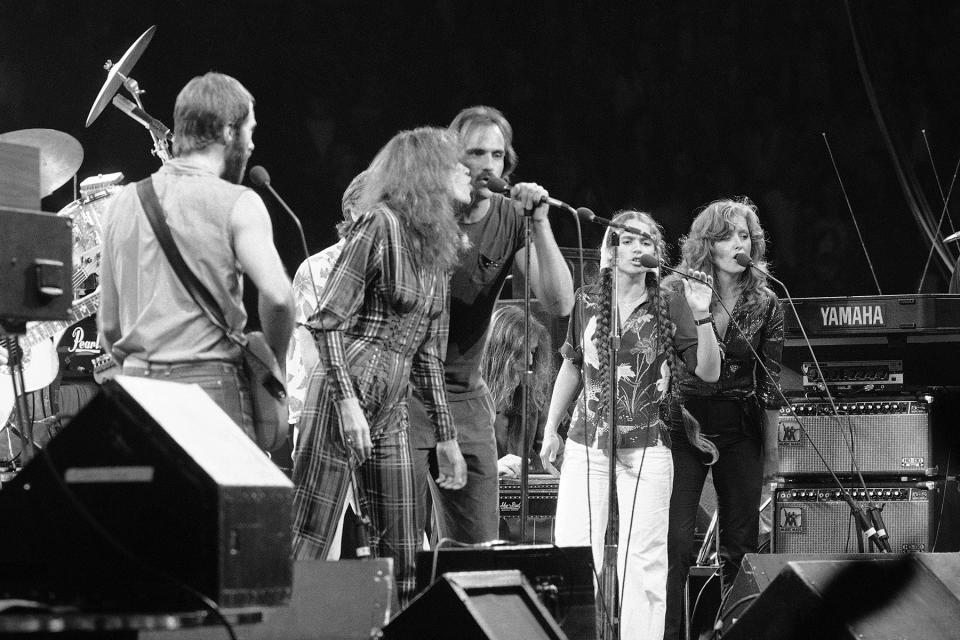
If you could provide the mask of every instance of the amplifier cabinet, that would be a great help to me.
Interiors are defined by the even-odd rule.
[[[772,552],[777,553],[852,553],[858,550],[857,537],[862,535],[848,504],[843,500],[836,486],[806,484],[800,485],[780,486],[774,490],[774,532]],[[889,536],[890,545],[894,553],[938,551],[951,544],[944,540],[936,541],[937,530],[935,524],[943,496],[943,482],[924,481],[898,483],[868,484],[867,488],[849,489],[851,494],[865,511],[869,502],[879,507]]]
[[[779,472],[784,477],[819,475],[827,475],[831,470],[839,476],[852,476],[856,474],[851,455],[852,448],[860,470],[864,475],[904,477],[928,477],[943,473],[933,459],[934,447],[930,405],[922,401],[899,398],[878,398],[854,401],[838,400],[835,404],[838,415],[834,415],[833,409],[828,402],[802,400],[793,404],[796,417],[787,408],[781,409],[778,428]],[[829,469],[817,454],[818,449]]]
[[[500,478],[499,487],[500,538],[514,542],[548,544],[553,544],[554,524],[556,510],[559,479],[546,474],[535,474],[528,477],[528,513],[525,539],[520,540],[520,518],[521,508],[519,480],[504,478]]]

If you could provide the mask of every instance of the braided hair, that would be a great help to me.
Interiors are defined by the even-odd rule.
[[[596,328],[593,338],[598,357],[599,402],[597,411],[598,429],[602,426],[607,416],[610,395],[609,382],[610,357],[607,347],[611,328],[611,309],[613,277],[616,266],[610,264],[610,249],[613,239],[609,227],[604,236],[601,249],[600,291],[601,305]],[[658,272],[650,271],[645,275],[645,284],[648,297],[655,312],[656,326],[656,344],[657,354],[666,353],[671,375],[671,380],[675,380],[679,370],[679,362],[673,340],[676,326],[670,319],[666,299],[662,296]],[[648,213],[634,210],[624,210],[615,214],[612,221],[625,224],[637,221],[647,226],[655,246],[655,256],[662,262],[666,255],[666,246],[661,228]]]

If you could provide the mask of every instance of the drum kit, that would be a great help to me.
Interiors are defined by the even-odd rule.
[[[123,174],[119,172],[88,177],[79,183],[79,197],[75,199],[56,214],[71,219],[73,250],[73,280],[75,300],[71,315],[79,309],[95,309],[97,305],[81,304],[96,294],[78,298],[89,291],[90,276],[99,272],[101,237],[101,218],[111,199],[122,186]],[[13,397],[43,388],[52,382],[45,373],[23,375],[32,361],[38,368],[49,359],[45,354],[30,354],[37,346],[26,347],[26,340],[20,340],[21,349],[13,348],[17,354],[12,357],[6,348],[0,348],[0,481],[24,462],[32,446],[23,441],[24,456],[20,456],[22,438],[33,430],[19,419],[20,429],[9,417],[14,407]],[[144,92],[129,74],[153,38],[156,27],[151,26],[133,43],[116,64],[107,59],[104,68],[108,74],[86,118],[85,126],[89,127],[111,103],[147,129],[153,141],[152,154],[165,163],[169,158],[168,144],[171,132],[145,111],[140,97]],[[84,157],[83,147],[72,135],[52,129],[36,128],[0,133],[0,143],[37,148],[39,152],[39,176],[40,198],[47,197],[76,176]],[[16,377],[34,381],[25,385],[11,384],[15,369],[22,368]],[[51,348],[56,358],[55,347],[63,331],[52,336]],[[42,330],[45,323],[30,323],[29,331]],[[120,88],[125,88],[133,101],[119,94]],[[8,336],[3,344],[8,345],[13,336]]]

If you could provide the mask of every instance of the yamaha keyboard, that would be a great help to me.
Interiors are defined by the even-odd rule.
[[[899,390],[910,391],[928,387],[958,385],[956,363],[960,358],[960,294],[907,294],[900,295],[794,298],[797,313],[830,385],[847,385],[848,389],[834,389],[846,395],[865,395]],[[785,391],[803,394],[811,369],[809,363],[811,357],[788,301],[783,300],[785,318],[784,367],[781,384]],[[874,380],[868,372],[876,373],[878,362],[897,362],[897,380]],[[845,373],[835,380],[839,372],[853,372],[851,377]]]
[[[810,339],[820,338],[883,336],[945,336],[947,342],[951,336],[960,341],[960,294],[909,294],[895,295],[801,298],[794,299],[797,313]],[[783,299],[785,318],[785,337],[787,341],[802,340],[802,335],[788,301]]]

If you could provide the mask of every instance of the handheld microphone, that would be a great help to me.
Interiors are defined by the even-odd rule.
[[[510,196],[511,186],[507,182],[500,178],[495,176],[491,176],[486,179],[486,187],[492,192],[507,196]],[[576,214],[576,210],[569,205],[552,197],[545,196],[539,201],[540,205],[545,203],[552,207],[563,209]]]
[[[574,211],[578,218],[583,221],[592,223],[607,227],[611,227],[618,230],[634,234],[647,239],[652,239],[650,235],[639,228],[600,217],[594,214],[593,211],[585,207],[580,207]]]
[[[115,106],[142,125],[162,138],[169,138],[171,134],[170,130],[159,120],[151,116],[133,102],[118,94],[113,98],[112,102]]]

